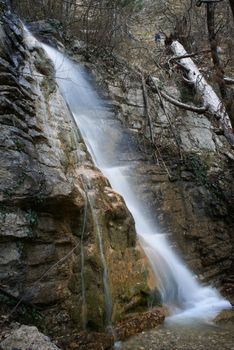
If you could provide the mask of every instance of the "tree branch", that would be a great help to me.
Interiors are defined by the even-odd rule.
[[[160,91],[160,95],[166,100],[172,104],[182,109],[187,110],[194,112],[198,114],[202,114],[206,112],[208,108],[204,106],[202,107],[198,107],[186,104],[182,102],[177,100],[163,92],[162,89],[158,88],[154,78],[151,77],[150,80],[156,90],[156,91],[159,95],[159,89]]]
[[[234,79],[229,77],[226,77],[225,75],[224,80],[227,85],[234,85]]]
[[[188,110],[194,112],[198,114],[202,114],[206,112],[208,109],[208,108],[204,106],[202,107],[197,107],[183,103],[175,99],[168,95],[164,92],[161,91],[161,94],[163,98],[172,104],[182,109]]]

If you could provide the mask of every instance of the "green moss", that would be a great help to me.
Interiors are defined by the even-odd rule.
[[[187,154],[184,158],[184,163],[187,169],[193,173],[195,181],[197,184],[198,185],[205,185],[205,187],[208,183],[207,169],[208,169],[207,165],[201,159],[198,154],[193,153],[195,154]]]
[[[99,255],[97,254],[95,255],[93,255],[86,258],[85,264],[89,265],[92,269],[92,271],[99,272],[97,273],[102,273],[103,268],[101,260]]]
[[[82,327],[82,312],[81,307],[82,303],[81,296],[79,295],[78,295],[71,297],[70,301],[72,306],[72,307],[70,311],[71,320],[76,324],[76,328],[81,329]]]
[[[5,189],[3,192],[5,198],[8,199],[12,198],[15,193],[20,187],[24,182],[26,178],[27,174],[25,170],[23,168],[20,173],[17,176],[17,178],[13,186],[10,187]]]
[[[74,274],[76,275],[73,275],[71,279],[69,280],[68,287],[71,292],[75,294],[79,293],[81,292],[80,279],[78,276],[79,275]]]
[[[86,291],[85,296],[85,310],[86,308],[85,314],[86,328],[90,330],[97,331],[103,331],[105,328],[105,308],[104,297],[102,291],[95,288],[91,288]],[[84,316],[82,313],[82,300],[81,295],[76,295],[71,298],[72,309],[71,309],[70,313],[72,321],[76,324],[76,327],[81,329],[83,326],[83,321]]]
[[[26,212],[25,217],[30,226],[33,227],[37,226],[38,222],[38,217],[37,213],[33,210],[32,209],[28,209]]]
[[[30,305],[28,305],[22,302],[19,305],[19,300],[12,296],[3,294],[0,290],[0,310],[1,314],[10,314],[10,313],[14,307],[15,309],[14,313],[11,316],[11,320],[13,320],[22,324],[34,325],[40,329],[41,331],[45,331],[45,321],[43,315],[34,307]]]
[[[98,290],[97,288],[92,288],[87,291],[86,295],[87,317],[87,327],[91,330],[103,331],[105,327],[105,309],[104,294],[102,290]]]
[[[194,103],[194,98],[195,100],[196,93],[193,87],[189,87],[186,85],[180,82],[177,85],[178,88],[180,92],[181,97],[181,101],[185,103],[189,103],[190,102]]]
[[[16,138],[15,143],[16,149],[19,151],[24,151],[25,147],[25,145],[21,140],[17,139]]]
[[[194,176],[194,180],[196,184],[205,188],[209,191],[209,196],[207,194],[207,199],[209,197],[209,201],[212,202],[213,209],[209,211],[211,212],[215,211],[215,216],[222,215],[226,215],[226,201],[224,192],[222,188],[219,183],[219,181],[222,175],[217,173],[213,176],[208,174],[208,169],[212,166],[213,162],[213,154],[209,154],[201,158],[198,154],[189,154],[184,158],[184,162],[186,169],[192,172]],[[221,172],[224,171],[220,169]],[[211,215],[214,216],[214,214]],[[216,207],[216,212],[215,210]]]
[[[148,306],[151,308],[157,306],[162,306],[162,298],[160,293],[159,290],[155,289],[153,291],[152,290],[149,298],[148,301]]]

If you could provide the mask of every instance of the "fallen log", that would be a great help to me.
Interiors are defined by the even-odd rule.
[[[234,136],[232,132],[232,125],[229,117],[223,104],[213,89],[200,72],[199,70],[190,57],[182,58],[178,60],[179,65],[186,71],[188,81],[192,84],[203,101],[203,105],[207,107],[208,111],[213,115],[219,120],[220,124],[224,131],[224,134],[231,144],[234,145]],[[184,56],[188,55],[186,51],[182,45],[177,41],[173,41],[170,47],[173,53],[178,56]]]

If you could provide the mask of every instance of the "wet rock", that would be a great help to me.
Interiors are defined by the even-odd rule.
[[[214,321],[217,324],[225,324],[230,323],[232,326],[234,323],[234,309],[230,309],[232,310],[226,310],[222,311],[218,316],[217,315]]]
[[[60,41],[63,40],[63,32],[61,23],[58,20],[52,19],[48,20],[43,20],[32,22],[28,25],[29,30],[37,36],[38,38],[53,44],[57,43],[56,42],[55,38]]]
[[[221,291],[230,301],[233,306],[234,304],[234,276],[232,275],[229,276],[223,279],[222,283],[222,287]]]
[[[186,171],[182,171],[181,173],[181,177],[184,181],[185,180],[189,181],[194,178],[194,177],[193,173]]]

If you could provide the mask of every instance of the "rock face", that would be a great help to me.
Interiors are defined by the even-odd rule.
[[[104,268],[100,252],[99,235],[101,235],[104,254],[108,271],[107,277],[113,309],[112,321],[119,320],[127,313],[146,308],[149,290],[147,283],[147,266],[136,246],[136,237],[133,221],[121,197],[112,191],[108,183],[99,170],[95,168],[67,107],[55,84],[53,68],[41,48],[28,44],[23,36],[23,28],[17,18],[1,9],[2,19],[0,26],[0,88],[1,92],[0,173],[0,303],[1,313],[9,313],[15,305],[19,301],[11,316],[21,321],[36,324],[44,330],[60,335],[69,330],[85,328],[103,330],[105,326],[106,310],[103,280]],[[131,302],[131,310],[125,306]],[[92,206],[88,199],[93,197]]]
[[[149,121],[145,107],[141,77],[138,70],[130,67],[119,59],[106,56],[100,60],[94,57],[91,65],[101,86],[109,92],[109,96],[113,99],[116,110],[116,116],[126,127],[138,142],[138,158],[134,158],[133,167],[138,170],[132,172],[141,200],[145,202],[147,208],[156,218],[156,225],[160,226],[161,231],[168,233],[172,241],[189,265],[199,276],[201,280],[212,281],[218,285],[233,274],[233,163],[234,158],[233,151],[224,136],[218,134],[216,122],[204,115],[198,115],[192,112],[181,110],[163,99],[163,106],[156,93],[147,84],[148,102],[148,111],[151,117],[151,135],[149,125]],[[159,87],[176,99],[189,103],[190,92],[181,85],[177,85],[160,71]],[[151,143],[152,136],[154,141],[153,148]]]

